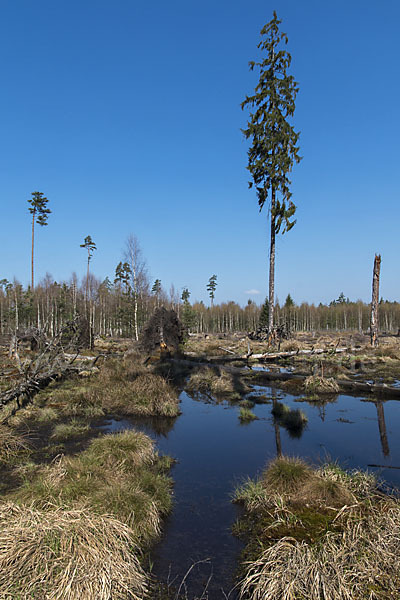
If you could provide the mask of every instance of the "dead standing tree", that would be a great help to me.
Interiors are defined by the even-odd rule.
[[[370,329],[371,341],[371,346],[376,347],[378,346],[378,316],[379,294],[380,267],[381,265],[381,256],[376,254],[375,256],[373,274],[372,294],[371,315]]]

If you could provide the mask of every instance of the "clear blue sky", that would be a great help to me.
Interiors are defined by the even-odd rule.
[[[49,199],[49,226],[36,229],[36,282],[48,272],[58,281],[69,278],[73,271],[84,276],[86,255],[79,246],[89,234],[99,246],[91,265],[96,276],[113,278],[127,235],[137,235],[148,263],[151,279],[161,278],[164,288],[189,286],[193,299],[207,299],[206,284],[212,273],[218,276],[216,301],[235,300],[244,305],[249,297],[261,303],[267,293],[268,228],[267,211],[259,213],[255,193],[247,188],[247,143],[239,129],[247,124],[239,103],[254,89],[258,76],[248,71],[248,61],[256,58],[260,30],[276,10],[289,39],[293,74],[299,85],[294,127],[301,132],[300,144],[303,160],[293,171],[292,198],[297,206],[297,226],[277,242],[276,293],[282,301],[289,291],[296,302],[328,302],[343,292],[352,299],[369,300],[374,252],[382,253],[381,295],[399,300],[399,114],[400,2],[396,0],[287,0],[271,1],[217,0],[153,0],[2,0],[0,5],[1,95],[0,169],[3,225],[0,277],[30,282],[30,218],[27,201],[32,191],[41,190]]]

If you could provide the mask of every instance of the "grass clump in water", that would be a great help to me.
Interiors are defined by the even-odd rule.
[[[291,409],[286,405],[279,402],[275,402],[271,412],[280,425],[286,428],[289,433],[292,437],[300,437],[308,421],[307,417],[304,412],[298,409]]]
[[[242,524],[235,526],[236,532],[247,535],[248,543],[244,554],[243,575],[240,585],[240,598],[251,600],[275,599],[286,600],[344,600],[387,600],[400,597],[400,502],[398,498],[383,495],[377,488],[377,481],[369,474],[358,471],[346,472],[336,465],[325,465],[319,469],[313,469],[300,459],[280,458],[272,461],[258,481],[248,481],[236,491],[235,500],[243,503],[246,511]]]
[[[339,386],[334,378],[328,378],[316,375],[311,375],[305,379],[304,384],[305,388],[308,393],[315,394],[321,394],[326,393],[335,394],[339,392]]]
[[[43,598],[73,600],[80,598],[87,600],[141,600],[147,596],[147,579],[137,557],[132,551],[134,547],[134,536],[130,527],[108,515],[96,515],[86,509],[67,510],[62,508],[41,510],[26,506],[21,507],[11,502],[0,505],[0,597],[27,600]]]
[[[245,407],[241,407],[240,410],[239,415],[239,419],[241,423],[248,423],[252,421],[257,419],[257,417],[250,409]]]
[[[176,417],[179,413],[179,401],[177,393],[171,385],[162,377],[147,371],[142,365],[126,362],[122,365],[116,361],[109,361],[102,369],[97,380],[95,380],[87,397],[91,403],[100,406],[107,413],[115,413],[129,415]]]
[[[207,367],[198,370],[191,375],[186,385],[187,391],[192,394],[204,394],[211,397],[234,400],[240,400],[244,394],[248,393],[251,389],[242,379],[231,374],[223,369]]]

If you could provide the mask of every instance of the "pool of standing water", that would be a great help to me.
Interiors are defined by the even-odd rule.
[[[191,599],[201,595],[206,588],[208,600],[218,600],[227,596],[234,598],[235,571],[239,562],[242,543],[231,534],[231,527],[240,511],[231,501],[235,487],[247,478],[257,476],[280,449],[284,455],[300,456],[316,465],[328,461],[336,461],[346,469],[358,468],[371,470],[390,485],[400,488],[400,469],[392,467],[400,467],[400,437],[395,433],[400,425],[400,402],[388,400],[381,402],[340,395],[334,401],[321,404],[306,402],[275,388],[256,386],[256,393],[261,393],[268,399],[266,404],[256,404],[253,410],[258,419],[248,424],[241,424],[238,418],[240,407],[226,402],[214,404],[205,399],[194,399],[184,392],[180,395],[182,415],[174,420],[159,419],[110,421],[106,426],[108,431],[116,431],[135,426],[153,437],[160,453],[169,455],[178,460],[171,473],[174,480],[174,508],[164,525],[162,538],[153,551],[153,573],[162,581],[178,587],[193,564],[181,590]],[[301,409],[308,418],[307,426],[299,437],[295,437],[275,421],[271,413],[273,398],[293,409]]]

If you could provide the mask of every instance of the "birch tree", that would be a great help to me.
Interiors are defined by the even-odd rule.
[[[141,294],[147,291],[148,285],[147,266],[138,239],[135,235],[130,234],[127,239],[125,249],[124,258],[130,269],[131,288],[132,290],[134,314],[134,329],[135,339],[139,340],[138,315],[138,304]]]

